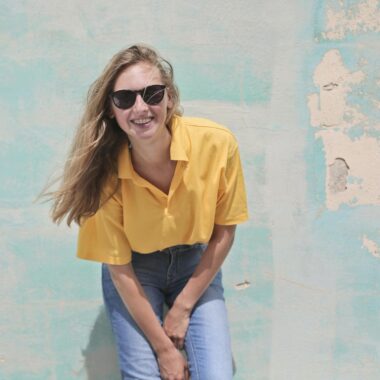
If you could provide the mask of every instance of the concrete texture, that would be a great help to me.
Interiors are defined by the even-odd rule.
[[[2,0],[0,4],[1,77],[0,96],[0,271],[0,378],[9,380],[60,379],[117,380],[118,376],[113,340],[101,301],[99,265],[75,259],[76,228],[56,227],[48,220],[48,205],[32,203],[48,177],[61,167],[81,111],[87,89],[111,56],[121,48],[140,41],[154,45],[174,64],[186,114],[209,117],[230,127],[239,139],[249,199],[251,220],[239,228],[236,243],[224,267],[224,279],[230,318],[238,380],[377,380],[380,376],[380,240],[379,236],[380,202],[380,2],[376,0],[250,1],[129,1],[71,0],[65,1],[19,0],[13,2]]]

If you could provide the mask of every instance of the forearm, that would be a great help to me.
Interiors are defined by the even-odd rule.
[[[108,265],[113,282],[129,312],[148,340],[157,354],[163,351],[174,348],[172,341],[167,336],[162,327],[149,302],[140,283],[133,270],[132,264],[125,265]]]
[[[222,265],[233,243],[236,225],[228,226],[215,225],[213,234],[205,251],[195,271],[182,291],[177,298],[174,305],[189,312],[192,310],[196,303],[210,284]]]

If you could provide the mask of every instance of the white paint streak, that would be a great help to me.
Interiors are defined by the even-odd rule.
[[[328,7],[326,14],[327,21],[326,22],[326,32],[321,33],[324,39],[333,40],[342,40],[349,33],[358,34],[368,32],[380,32],[380,17],[379,0],[366,0],[347,8],[342,1],[340,4],[338,10]]]
[[[374,257],[379,258],[380,258],[380,248],[373,240],[367,239],[369,238],[365,235],[364,234],[362,241],[364,249],[365,247]]]

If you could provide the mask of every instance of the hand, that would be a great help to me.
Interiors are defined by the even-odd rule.
[[[172,345],[172,348],[156,354],[159,366],[162,379],[167,380],[189,380],[190,378],[187,362],[181,353]]]
[[[171,339],[177,349],[182,349],[184,344],[185,337],[188,327],[190,319],[190,315],[189,312],[174,303],[167,313],[163,324],[163,328],[168,337]]]

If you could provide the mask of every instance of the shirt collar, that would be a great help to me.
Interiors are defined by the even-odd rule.
[[[171,160],[180,161],[189,161],[190,149],[190,140],[182,121],[181,118],[182,117],[174,116],[170,125],[171,135],[170,156]],[[127,143],[123,148],[119,155],[118,160],[118,178],[134,178],[136,174],[135,174],[132,163],[131,159],[130,150]]]
[[[184,125],[181,117],[175,116],[172,120],[171,126],[170,127],[172,136],[170,150],[170,156],[172,160],[179,161],[189,161],[190,149],[190,140],[188,134]]]

